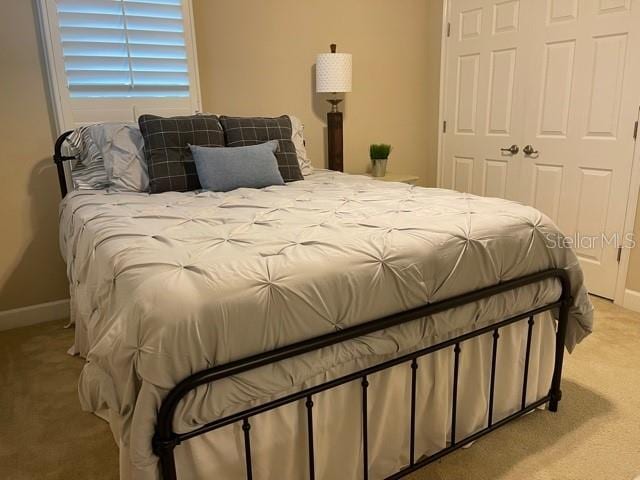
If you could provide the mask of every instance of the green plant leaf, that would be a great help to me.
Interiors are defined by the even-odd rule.
[[[370,144],[370,157],[372,160],[381,159],[387,159],[392,149],[392,146],[388,144]]]

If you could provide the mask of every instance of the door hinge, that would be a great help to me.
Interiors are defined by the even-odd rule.
[[[635,121],[634,128],[633,139],[636,140],[637,138],[639,122],[637,121]]]
[[[449,21],[447,24],[447,31],[446,36],[449,37],[450,37],[451,29],[451,24]]]
[[[447,129],[447,121],[443,121],[443,127],[442,132],[445,133],[446,133]]]
[[[618,263],[620,263],[622,254],[622,246],[618,247],[617,260]]]

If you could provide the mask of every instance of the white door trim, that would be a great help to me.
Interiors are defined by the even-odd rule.
[[[633,157],[629,191],[624,224],[624,234],[633,233],[634,229],[638,202],[640,195],[640,143],[636,137]],[[619,266],[614,299],[614,303],[623,306],[625,303],[626,285],[631,249],[629,248],[623,248]],[[638,98],[639,111],[640,116],[640,98]],[[635,247],[640,249],[640,244]]]
[[[445,102],[447,91],[445,79],[446,79],[447,51],[447,37],[449,18],[449,0],[443,0],[443,9],[441,35],[441,47],[440,51],[441,55],[440,62],[439,109],[438,126],[438,149],[437,160],[436,187],[443,187],[443,182],[442,177],[443,167],[442,163],[443,161],[444,139],[443,129]]]

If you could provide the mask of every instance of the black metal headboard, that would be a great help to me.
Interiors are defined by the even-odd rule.
[[[58,178],[60,187],[61,195],[64,198],[68,192],[67,186],[66,177],[64,166],[64,162],[76,158],[72,156],[62,156],[62,146],[64,142],[67,138],[72,132],[71,130],[65,132],[58,137],[55,143],[54,151],[53,160],[57,168]]]

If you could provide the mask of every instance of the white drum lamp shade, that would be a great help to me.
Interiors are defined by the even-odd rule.
[[[316,89],[317,93],[336,93],[351,92],[352,88],[352,55],[344,53],[324,53],[317,55],[316,63]]]

